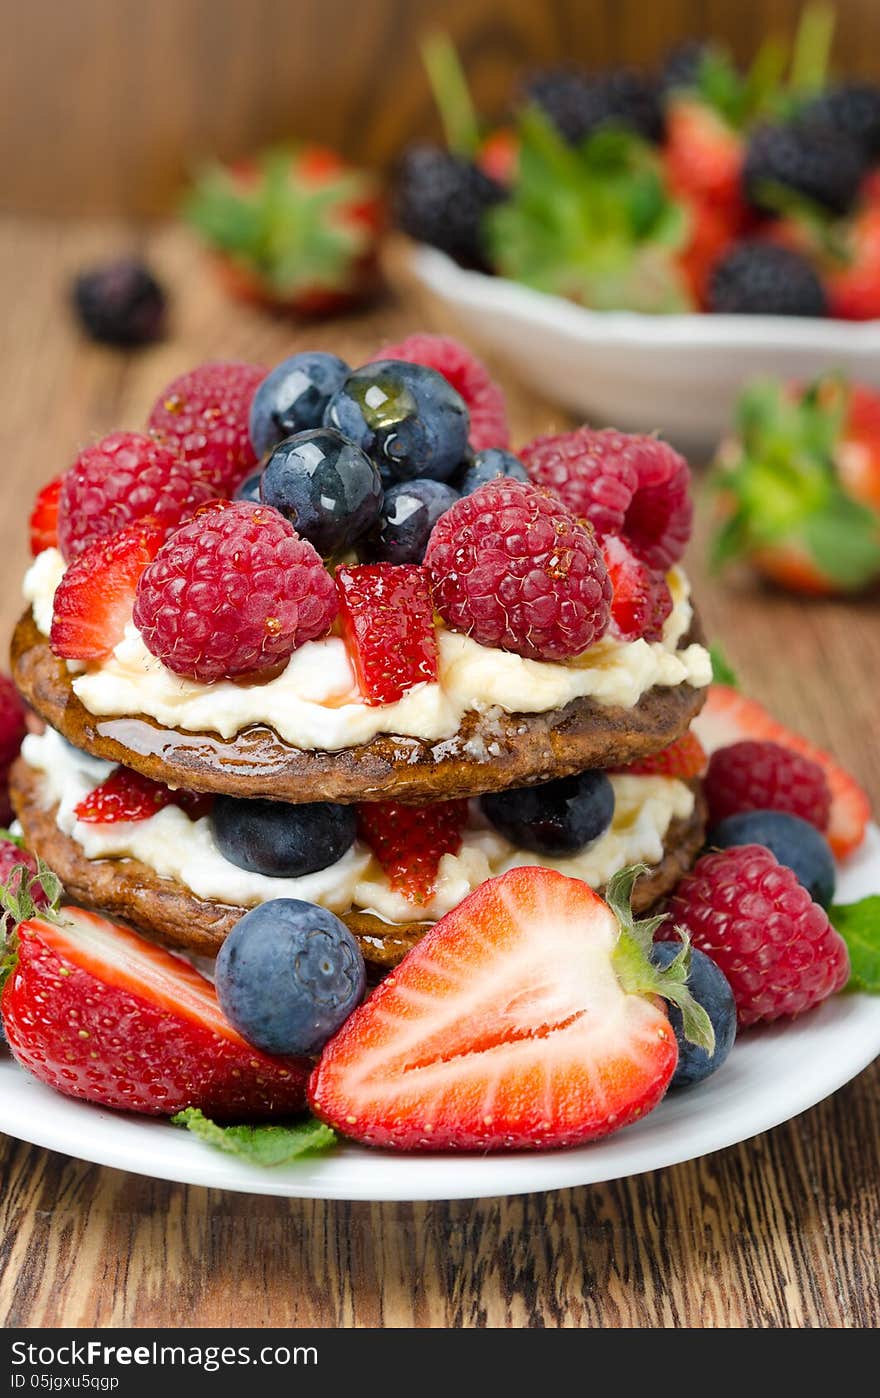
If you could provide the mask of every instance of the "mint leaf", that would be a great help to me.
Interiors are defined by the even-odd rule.
[[[845,941],[849,952],[851,965],[851,977],[848,988],[880,993],[880,895],[871,895],[855,903],[844,905],[833,905],[829,910],[829,920]]]
[[[711,645],[710,650],[713,682],[735,688],[739,688],[738,677],[718,645]]]
[[[185,1127],[204,1142],[257,1166],[272,1167],[287,1163],[303,1155],[323,1151],[333,1146],[337,1139],[335,1131],[310,1116],[294,1123],[279,1124],[223,1126],[206,1117],[199,1108],[186,1108],[171,1118],[172,1124]]]

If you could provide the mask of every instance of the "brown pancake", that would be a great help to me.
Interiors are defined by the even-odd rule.
[[[178,951],[215,956],[226,936],[247,909],[198,898],[176,880],[163,878],[135,858],[88,860],[80,846],[57,827],[54,808],[46,809],[41,798],[41,774],[19,758],[11,769],[10,790],[12,802],[23,829],[26,845],[55,870],[71,900],[127,921],[147,935]],[[690,867],[703,842],[706,812],[701,790],[697,784],[695,809],[688,820],[673,820],[666,837],[664,859],[635,883],[633,908],[641,914],[655,905]],[[369,913],[353,911],[342,917],[358,940],[366,961],[385,968],[396,965],[432,924],[390,924]]]
[[[303,750],[292,747],[267,726],[253,725],[227,741],[214,734],[163,729],[145,716],[99,718],[90,714],[75,696],[65,663],[56,658],[28,612],[15,628],[11,654],[12,674],[21,692],[41,717],[81,750],[130,767],[168,785],[244,797],[264,797],[293,803],[319,801],[349,802],[388,799],[414,803],[450,799],[537,783],[590,768],[626,765],[663,748],[681,736],[701,708],[707,691],[685,683],[673,688],[654,687],[631,709],[605,706],[583,697],[561,709],[539,714],[468,713],[454,738],[435,742],[390,735],[339,751]],[[686,642],[701,639],[696,624]]]

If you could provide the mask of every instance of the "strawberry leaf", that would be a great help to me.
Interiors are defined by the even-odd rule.
[[[722,684],[734,689],[739,688],[739,682],[736,673],[729,663],[720,646],[714,644],[709,647],[713,682],[717,684]]]
[[[206,1117],[199,1108],[189,1107],[171,1117],[172,1124],[185,1127],[201,1140],[214,1147],[260,1167],[273,1167],[285,1164],[304,1155],[324,1151],[336,1144],[337,1137],[334,1131],[313,1117],[290,1123],[255,1125],[221,1125]]]
[[[829,910],[829,917],[832,924],[845,941],[849,952],[851,965],[851,976],[848,988],[880,994],[880,895],[871,895],[853,904],[833,905]]]

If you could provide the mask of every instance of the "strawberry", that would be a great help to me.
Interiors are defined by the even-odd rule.
[[[633,553],[619,536],[610,535],[602,542],[602,552],[613,590],[611,613],[610,632],[619,639],[629,641],[640,639],[650,642],[662,639],[664,623],[673,610],[673,599],[663,571],[652,568]]]
[[[307,1066],[303,1060],[272,1058],[249,1045],[222,1016],[212,984],[181,959],[93,913],[66,907],[57,920],[32,915],[20,925],[11,950],[12,964],[0,997],[0,1009],[9,1046],[20,1064],[57,1091],[109,1107],[153,1115],[166,1115],[194,1106],[219,1119],[255,1120],[288,1115],[302,1107]]]
[[[120,765],[107,778],[84,797],[75,808],[74,813],[77,819],[91,824],[111,824],[121,822],[136,822],[148,819],[166,806],[173,804],[182,808],[194,819],[209,812],[212,798],[203,794],[182,789],[175,790]]]
[[[29,521],[31,554],[35,556],[47,548],[58,546],[58,522],[60,495],[64,477],[60,475],[51,481],[41,489],[36,498]]]
[[[712,107],[693,97],[677,97],[669,103],[666,116],[666,143],[664,157],[668,181],[674,193],[715,210],[733,236],[743,225],[745,214],[745,205],[742,197],[740,179],[744,153],[743,141],[739,133]]]
[[[855,214],[851,220],[836,230],[838,248],[842,247],[842,255],[829,260],[825,277],[831,315],[848,320],[868,320],[880,317],[880,207],[870,206]]]
[[[674,743],[658,752],[627,766],[615,769],[622,774],[637,775],[656,775],[688,781],[703,775],[707,764],[707,755],[695,731],[691,728]]]
[[[457,853],[461,845],[462,831],[468,818],[468,801],[454,800],[418,807],[389,802],[365,803],[358,808],[358,830],[360,837],[373,852],[393,887],[414,903],[428,902],[432,898],[442,855]]]
[[[311,1104],[322,1120],[363,1143],[406,1150],[481,1150],[552,1148],[577,1145],[614,1131],[649,1112],[663,1096],[678,1062],[675,1036],[657,995],[683,1005],[687,1033],[712,1048],[711,1026],[685,990],[683,962],[671,976],[652,966],[647,956],[658,920],[634,924],[628,902],[636,870],[628,870],[611,881],[608,906],[584,883],[543,868],[527,867],[487,881],[435,925],[328,1043],[308,1085]]]
[[[849,389],[847,410],[842,437],[835,449],[835,460],[843,488],[853,498],[880,513],[880,393],[861,384],[852,384]]]
[[[485,173],[500,185],[508,187],[514,183],[518,175],[519,159],[519,143],[515,130],[509,127],[501,127],[487,134],[482,140],[476,153],[476,162]]]
[[[736,231],[724,213],[711,204],[682,194],[679,198],[688,211],[690,222],[690,233],[688,241],[678,256],[678,263],[697,303],[701,309],[707,309],[709,276],[715,264],[730,246],[737,236]]]
[[[416,685],[437,680],[437,645],[428,573],[421,566],[380,563],[339,568],[336,574],[342,631],[363,697],[368,704],[393,704]]]
[[[867,795],[852,776],[839,765],[830,754],[782,725],[758,702],[725,685],[714,684],[710,687],[706,704],[693,725],[706,751],[710,754],[720,748],[742,740],[772,741],[808,758],[823,770],[831,792],[831,808],[827,837],[835,854],[841,859],[854,851],[862,842],[871,812]]]
[[[230,292],[244,299],[304,315],[325,315],[342,309],[373,291],[377,282],[377,243],[382,221],[381,203],[373,176],[345,164],[335,152],[307,144],[291,149],[269,149],[255,160],[227,166],[216,165],[203,172],[187,203],[186,215],[213,250],[218,271]]]
[[[86,660],[99,659],[109,654],[122,638],[126,625],[131,619],[138,581],[147,565],[154,559],[164,541],[166,530],[151,520],[143,520],[129,526],[107,539],[98,540],[83,551],[68,567],[56,592],[50,638],[52,650],[60,658]]]

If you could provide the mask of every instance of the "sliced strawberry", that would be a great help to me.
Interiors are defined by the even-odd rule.
[[[342,630],[362,694],[367,703],[376,705],[394,703],[417,684],[436,681],[438,675],[437,644],[428,574],[422,566],[380,563],[339,568],[336,573]]]
[[[487,881],[435,925],[326,1046],[308,1087],[313,1110],[343,1133],[368,1144],[408,1150],[490,1150],[571,1146],[602,1136],[644,1115],[661,1100],[679,1058],[672,1028],[655,993],[676,995],[650,965],[643,936],[647,926],[623,922],[584,882],[532,866]]]
[[[34,917],[19,927],[17,962],[3,989],[0,1006],[9,1047],[20,1064],[57,1091],[114,1108],[154,1115],[169,1115],[188,1106],[200,1107],[211,1118],[253,1120],[287,1115],[303,1107],[307,1065],[304,1061],[273,1058],[250,1046],[223,1017],[212,984],[182,960],[93,913],[69,907],[58,924]]]
[[[805,738],[786,729],[758,702],[727,686],[715,684],[710,687],[706,703],[693,725],[709,755],[718,748],[746,739],[773,741],[812,760],[824,771],[831,791],[832,803],[827,837],[835,854],[842,859],[861,845],[871,813],[869,797],[852,776],[839,765],[831,755]]]
[[[75,558],[65,573],[55,595],[50,640],[54,654],[66,659],[99,659],[110,653],[123,636],[125,627],[131,618],[138,580],[146,567],[155,557],[165,538],[166,529],[146,519],[129,526],[107,540],[96,541]]]
[[[181,789],[175,791],[128,768],[121,766],[115,769],[106,780],[86,795],[73,810],[77,818],[85,823],[110,824],[121,822],[138,822],[149,818],[170,804],[178,805],[194,819],[208,812],[212,799],[202,794]]]
[[[619,773],[633,775],[657,775],[688,781],[703,775],[707,765],[707,755],[697,734],[691,729],[675,742],[659,752],[644,758],[628,766],[616,769]]]
[[[445,854],[458,852],[468,815],[468,803],[465,799],[422,806],[407,806],[392,802],[365,803],[358,808],[358,828],[361,839],[370,847],[393,887],[414,903],[428,902],[434,891],[441,857]]]
[[[60,496],[63,480],[63,475],[49,482],[37,495],[29,521],[31,554],[35,556],[44,550],[58,545],[58,520]]]
[[[664,574],[635,556],[620,537],[608,536],[602,543],[603,554],[613,590],[610,630],[612,635],[626,641],[644,639],[649,642],[661,639],[665,622],[673,608],[673,600]]]

